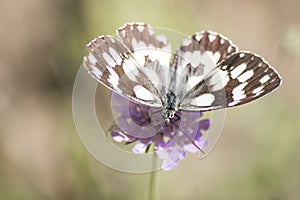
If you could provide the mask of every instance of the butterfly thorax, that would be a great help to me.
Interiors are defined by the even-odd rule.
[[[168,93],[166,93],[165,100],[163,102],[163,115],[165,122],[165,123],[169,123],[174,117],[177,111],[178,111],[178,107],[176,95],[171,91],[168,91]]]

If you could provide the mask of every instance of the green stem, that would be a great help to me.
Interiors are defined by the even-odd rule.
[[[157,180],[158,182],[158,170],[156,170],[157,157],[155,152],[153,152],[153,170],[150,175],[150,183],[149,196],[149,200],[159,200],[158,189]]]

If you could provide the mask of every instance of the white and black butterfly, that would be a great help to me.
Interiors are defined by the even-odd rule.
[[[181,46],[172,54],[171,46],[165,37],[161,35],[155,35],[154,31],[148,24],[138,23],[128,23],[117,30],[118,38],[106,35],[97,37],[86,46],[90,54],[84,57],[83,64],[92,77],[114,92],[119,94],[134,102],[147,106],[161,108],[163,112],[163,118],[167,124],[178,110],[191,111],[207,111],[235,106],[247,103],[264,95],[271,92],[281,84],[281,79],[278,73],[261,57],[250,52],[243,51],[239,52],[237,47],[228,39],[220,34],[209,31],[198,32],[182,41]]]

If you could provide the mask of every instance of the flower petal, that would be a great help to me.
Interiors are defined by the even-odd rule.
[[[137,154],[140,154],[145,153],[146,147],[147,149],[148,144],[141,143],[137,143],[139,144],[134,145],[132,149],[133,152]]]
[[[183,147],[178,145],[173,141],[171,141],[173,142],[166,147],[158,150],[157,149],[156,153],[161,160],[163,160],[162,165],[162,169],[165,170],[170,170],[175,168],[178,164],[178,162],[186,157],[186,153]]]
[[[203,130],[208,130],[210,126],[210,120],[208,119],[204,119],[199,122],[199,126],[198,129]]]
[[[200,138],[194,141],[195,144],[190,143],[191,144],[186,144],[185,147],[186,150],[191,153],[195,153],[199,152],[199,148],[198,150],[199,147],[201,150],[204,150],[208,144],[208,139],[207,141],[204,137],[200,137]],[[198,146],[198,147],[198,149],[195,145],[196,144]]]

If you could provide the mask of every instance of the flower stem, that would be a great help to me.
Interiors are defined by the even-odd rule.
[[[149,196],[149,200],[159,200],[158,189],[157,180],[158,182],[158,170],[156,170],[157,156],[155,152],[153,152],[153,170],[150,175]]]

